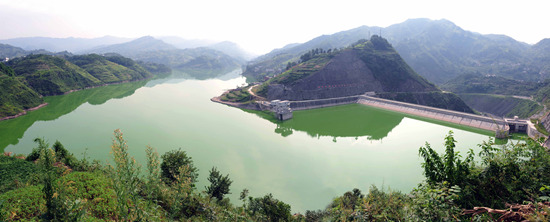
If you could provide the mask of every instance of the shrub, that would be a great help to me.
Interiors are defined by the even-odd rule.
[[[99,172],[73,172],[59,179],[58,184],[63,185],[68,192],[67,195],[69,200],[76,200],[80,199],[83,200],[86,209],[93,217],[112,220],[116,219],[117,213],[117,208],[116,195],[114,191],[110,186],[111,183],[105,175]]]
[[[211,198],[216,198],[220,202],[225,194],[229,194],[230,190],[230,186],[232,182],[229,178],[229,175],[224,176],[214,167],[213,167],[210,172],[208,179],[211,184],[210,186],[206,187],[206,193],[210,195]]]
[[[12,221],[16,221],[26,219],[36,218],[46,212],[46,202],[44,196],[42,192],[42,186],[29,186],[22,188],[18,189],[9,191],[0,195],[0,200],[4,201],[0,210],[0,215],[4,215],[6,218],[0,218],[0,220]]]
[[[115,166],[110,166],[109,174],[113,182],[113,188],[116,193],[117,202],[118,204],[119,216],[126,219],[133,220],[141,220],[143,217],[143,211],[138,208],[138,193],[139,177],[140,168],[133,157],[129,155],[127,143],[123,138],[123,133],[118,129],[114,131],[114,137],[111,149]]]
[[[198,175],[198,170],[193,166],[193,162],[191,157],[187,156],[186,152],[180,149],[176,150],[172,150],[162,155],[161,171],[161,175],[163,179],[167,184],[171,184],[176,181],[176,177],[181,175],[180,166],[188,166],[186,173],[181,176],[191,179],[192,187],[194,187],[194,183],[197,181]]]
[[[263,197],[257,198],[249,197],[248,212],[253,216],[258,216],[261,218],[258,220],[279,221],[289,221],[291,217],[291,207],[287,204],[274,198],[273,198],[272,194],[268,194]]]
[[[26,158],[27,161],[34,161],[39,159],[40,158],[40,154],[44,149],[48,148],[49,144],[45,143],[44,139],[40,138],[35,138],[33,142],[38,143],[38,147],[34,148],[31,152]]]
[[[1,155],[0,158],[0,178],[2,178],[0,181],[0,193],[19,188],[23,187],[27,183],[34,180],[32,179],[36,177],[37,166],[34,163],[12,157],[5,156]]]

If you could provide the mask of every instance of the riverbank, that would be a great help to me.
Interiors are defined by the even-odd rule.
[[[11,116],[4,117],[0,118],[0,121],[2,121],[16,118],[27,114],[27,112],[36,110],[46,106],[49,103],[43,103],[38,106],[23,110],[23,112],[21,112],[15,115]]]
[[[225,101],[221,100],[221,96],[217,96],[219,97],[214,97],[210,99],[213,103],[214,102],[230,106],[243,109],[256,110],[262,111],[260,110],[262,110],[261,105],[262,104],[253,101],[251,102],[245,103],[241,103]]]
[[[155,79],[155,77],[151,77],[146,79],[134,80],[131,81],[127,80],[118,82],[110,83],[103,84],[95,86],[87,87],[79,89],[75,89],[67,91],[60,95],[65,95],[83,90],[92,89],[111,85],[115,85],[127,83],[131,82],[135,82],[148,80]],[[0,118],[0,121],[2,121],[16,118],[27,114],[27,112],[36,110],[46,106],[49,103],[43,103],[38,106],[27,109],[15,115],[3,117]],[[54,96],[59,96],[57,95],[51,95]],[[49,96],[44,96],[47,97]]]

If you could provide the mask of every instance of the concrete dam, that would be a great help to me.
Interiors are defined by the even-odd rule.
[[[527,120],[519,119],[494,118],[467,113],[437,108],[426,106],[373,97],[374,93],[367,93],[362,95],[323,99],[296,101],[284,101],[285,106],[284,113],[277,113],[277,110],[284,110],[280,108],[281,101],[274,101],[277,106],[271,106],[268,102],[264,102],[262,107],[274,107],[270,109],[275,112],[276,117],[280,120],[285,120],[293,117],[287,113],[293,110],[302,110],[357,103],[364,105],[393,111],[432,119],[461,125],[481,129],[495,132],[496,138],[504,138],[508,137],[509,133],[513,133],[517,132],[526,133],[530,138],[545,137],[535,129],[534,124]],[[284,116],[288,118],[281,118]]]

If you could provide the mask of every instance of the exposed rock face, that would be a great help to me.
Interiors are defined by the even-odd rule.
[[[434,85],[419,75],[411,68],[405,62],[390,44],[384,39],[374,35],[370,40],[361,40],[346,49],[326,53],[321,50],[320,54],[304,54],[303,62],[267,81],[260,91],[268,100],[288,100],[295,101],[325,99],[361,95],[367,92],[375,92],[380,95],[384,95],[389,99],[466,112],[473,112],[460,98],[453,94],[444,93]]]
[[[370,91],[381,92],[393,91],[395,87],[388,86],[375,77],[374,73],[359,56],[356,50],[346,50],[335,56],[319,71],[305,78],[288,85],[275,84],[271,84],[268,88],[267,98],[270,100],[275,99],[296,100],[306,100],[330,98],[357,95],[363,94]],[[434,87],[427,87],[412,79],[394,80],[397,81],[402,81],[398,87],[400,91],[411,92],[440,91]]]

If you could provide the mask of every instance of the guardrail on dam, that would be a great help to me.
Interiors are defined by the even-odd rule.
[[[504,131],[508,132],[510,128],[504,119],[495,119],[488,117],[443,109],[420,105],[389,100],[373,97],[365,96],[361,95],[358,100],[357,103],[366,105],[390,110],[409,114],[429,118],[472,127],[496,132],[500,131]],[[499,137],[498,132],[496,136]]]

